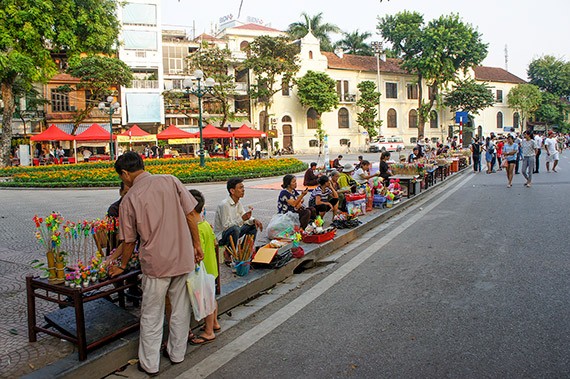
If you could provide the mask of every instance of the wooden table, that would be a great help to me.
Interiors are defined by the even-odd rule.
[[[413,182],[416,178],[416,176],[410,175],[392,175],[391,177],[390,175],[390,180],[395,179],[399,179],[401,185],[404,184],[406,185],[408,190],[407,193],[407,198],[411,198],[411,195],[416,195],[416,192],[415,187]]]
[[[79,361],[87,359],[87,352],[108,342],[123,334],[136,330],[139,326],[139,320],[123,309],[125,305],[124,291],[129,288],[135,288],[138,284],[136,280],[141,270],[133,270],[114,278],[92,284],[87,287],[75,288],[68,287],[63,284],[51,284],[47,279],[31,276],[26,277],[28,316],[28,326],[29,342],[37,342],[37,333],[41,332],[70,341],[78,346]],[[59,304],[63,308],[44,316],[48,324],[44,326],[38,326],[36,318],[36,298]],[[114,293],[118,294],[120,308],[105,299]],[[67,323],[64,327],[53,320],[64,319]],[[102,317],[97,311],[107,311],[107,317]],[[93,326],[93,330],[86,330],[86,323]],[[84,311],[87,303],[88,314]],[[51,326],[58,330],[47,329]]]

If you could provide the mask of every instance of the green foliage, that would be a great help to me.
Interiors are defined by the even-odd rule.
[[[66,73],[81,80],[77,86],[76,90],[89,90],[91,93],[91,101],[86,102],[85,108],[77,110],[74,116],[74,127],[71,134],[74,134],[79,124],[89,117],[92,110],[104,99],[108,96],[114,94],[110,87],[129,86],[133,79],[132,71],[126,63],[117,58],[99,55],[90,55],[85,57],[73,57],[69,59],[69,66]],[[73,90],[73,88],[68,89]]]
[[[547,92],[543,92],[540,105],[535,114],[536,120],[539,121],[544,122],[548,125],[556,125],[561,126],[565,125],[565,116],[568,112],[569,108],[568,104],[559,97],[551,93]]]
[[[3,0],[0,9],[0,84],[2,88],[2,99],[4,103],[2,126],[2,159],[0,165],[7,165],[9,161],[10,140],[12,135],[12,117],[15,110],[15,95],[13,89],[14,84],[18,81],[29,90],[34,82],[45,82],[57,72],[55,64],[51,58],[51,53],[64,53],[69,57],[84,53],[111,53],[116,46],[119,29],[119,23],[115,15],[118,4],[117,0]]]
[[[357,113],[357,121],[359,125],[365,128],[368,133],[370,139],[371,139],[378,135],[378,132],[381,125],[381,120],[376,120],[378,114],[377,109],[379,102],[380,93],[376,91],[376,84],[371,81],[363,81],[358,84],[358,88],[360,92],[360,97],[356,104],[363,109],[361,112]]]
[[[465,79],[454,84],[452,90],[446,94],[444,101],[445,106],[447,106],[453,111],[464,111],[475,116],[481,110],[491,106],[494,104],[494,97],[490,87],[487,83],[479,83],[472,79]]]
[[[314,16],[311,16],[304,12],[300,16],[304,19],[300,22],[295,22],[289,25],[287,32],[291,37],[293,39],[299,39],[307,35],[310,30],[315,37],[320,41],[321,50],[330,52],[333,50],[330,35],[332,33],[340,33],[341,29],[336,25],[329,23],[323,23],[323,13],[321,12]]]
[[[212,96],[219,102],[222,112],[221,126],[225,125],[226,121],[230,120],[234,117],[231,112],[230,99],[235,95],[235,80],[234,76],[228,74],[231,64],[231,52],[227,49],[221,49],[217,46],[212,47],[205,45],[188,57],[188,65],[190,70],[201,69],[204,73],[205,77],[212,77],[216,83],[212,89]]]
[[[282,77],[282,80],[290,81],[299,69],[298,58],[299,46],[296,44],[291,44],[289,38],[281,37],[259,36],[248,47],[248,56],[243,65],[254,72],[256,80],[256,84],[252,85],[249,93],[251,98],[264,104],[265,115],[268,115],[273,95],[281,90],[281,86],[275,86],[278,76]],[[261,125],[268,125],[266,119]]]
[[[418,76],[419,90],[418,108],[419,116],[418,135],[424,134],[425,122],[435,102],[435,97],[424,101],[422,84],[424,81],[435,90],[445,87],[448,82],[458,79],[458,74],[466,71],[470,68],[481,63],[487,54],[487,44],[482,42],[480,33],[470,25],[462,22],[457,14],[445,15],[431,21],[426,26],[422,15],[416,12],[403,11],[395,15],[390,15],[379,19],[379,23],[377,27],[383,38],[391,43],[393,51],[403,59],[402,67]]]
[[[302,105],[309,108],[311,107],[315,109],[319,116],[326,112],[329,112],[338,106],[339,102],[338,95],[336,91],[336,81],[323,72],[317,72],[309,70],[303,77],[296,80],[296,83],[298,87],[298,97]]]
[[[566,96],[570,96],[570,62],[566,62],[561,59],[558,59],[552,56],[547,55],[540,58],[533,60],[530,64],[527,72],[530,79],[530,83],[538,86],[541,90],[549,92],[559,97]]]
[[[343,34],[344,38],[340,40],[335,43],[335,48],[340,48],[346,53],[350,54],[366,56],[372,56],[374,52],[371,46],[364,41],[371,37],[371,33],[367,32],[360,33],[357,29],[356,31],[349,33],[344,32]]]
[[[521,125],[525,127],[525,120],[532,117],[539,108],[542,101],[542,95],[539,88],[535,85],[531,84],[519,84],[511,89],[507,97],[507,102],[509,106],[520,113],[521,121]]]

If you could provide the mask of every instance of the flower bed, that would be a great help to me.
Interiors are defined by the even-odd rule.
[[[254,178],[281,175],[303,171],[307,168],[306,164],[294,158],[284,158],[282,159],[272,159],[241,161],[231,161],[223,159],[208,159],[205,167],[199,167],[199,161],[195,159],[161,159],[145,161],[145,169],[152,174],[170,174],[175,176],[185,183],[224,181],[231,177]],[[7,187],[95,187],[118,186],[120,182],[119,178],[110,162],[95,162],[70,165],[58,165],[35,167],[12,167],[0,169],[0,177],[11,177],[10,181],[0,182],[0,186]]]

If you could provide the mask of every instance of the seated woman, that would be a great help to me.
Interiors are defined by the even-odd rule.
[[[303,205],[303,199],[308,192],[308,188],[305,188],[300,194],[296,189],[297,181],[294,175],[287,174],[283,178],[283,182],[281,186],[283,188],[280,193],[278,199],[278,213],[282,213],[293,212],[298,214],[301,228],[306,228],[312,216],[312,212],[310,208],[305,208]]]
[[[387,162],[390,158],[390,152],[383,152],[381,155],[379,170],[379,175],[383,180],[384,184],[385,184],[389,183],[389,179],[392,174],[392,173]]]
[[[350,186],[342,187],[340,179],[342,175],[338,170],[332,170],[329,175],[332,185],[338,194],[338,200],[339,198],[338,207],[341,211],[346,211],[346,207],[345,194],[352,192]],[[350,179],[356,184],[352,178]],[[343,174],[347,177],[349,175]],[[353,167],[350,163],[349,165]]]
[[[325,213],[331,210],[334,212],[337,210],[339,201],[338,194],[334,188],[331,181],[328,176],[324,175],[318,178],[318,186],[312,191],[311,196],[309,200],[309,206],[315,208],[318,215],[323,217]]]
[[[379,176],[379,172],[373,175],[369,175],[370,162],[366,160],[362,160],[360,168],[358,168],[354,174],[354,178],[356,182],[360,185],[366,184],[368,181],[368,179],[378,176]]]
[[[315,162],[311,162],[309,167],[306,171],[304,175],[304,179],[303,184],[305,186],[316,186],[318,183],[318,179],[320,176],[320,174],[316,174],[315,171],[317,168],[317,163]]]
[[[408,163],[415,163],[421,158],[419,150],[419,148],[414,146],[413,151],[409,156],[408,159]]]

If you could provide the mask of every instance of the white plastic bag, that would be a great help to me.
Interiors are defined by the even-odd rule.
[[[275,214],[270,221],[267,227],[267,233],[269,240],[277,238],[282,237],[285,232],[292,233],[295,227],[296,226],[300,226],[299,216],[298,213],[292,212],[288,212],[283,214],[281,213]]]
[[[212,275],[207,273],[203,261],[196,267],[194,271],[188,274],[187,282],[187,286],[192,306],[194,317],[197,321],[199,321],[214,312],[216,308],[215,289],[215,277]]]

